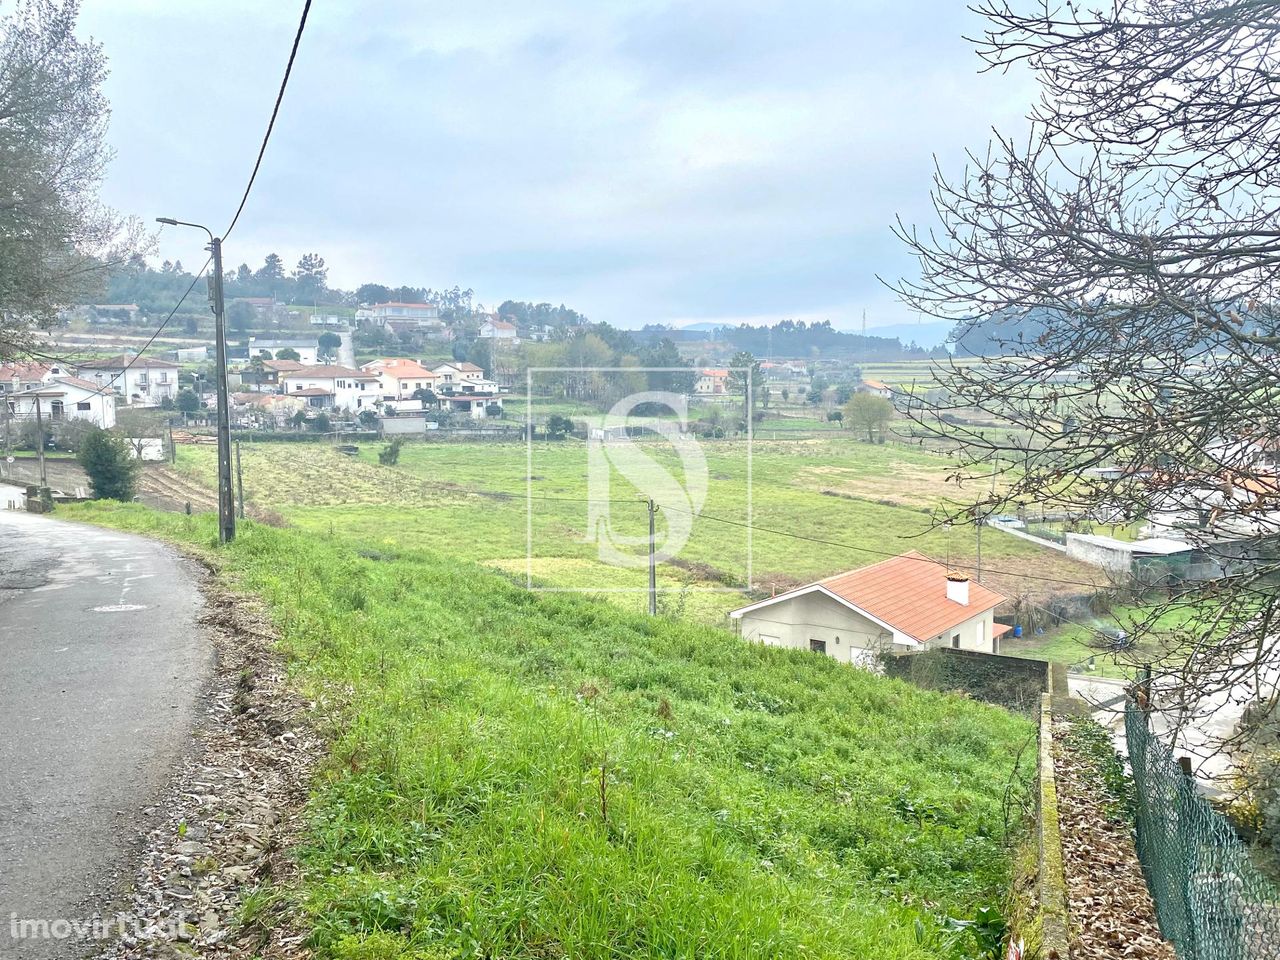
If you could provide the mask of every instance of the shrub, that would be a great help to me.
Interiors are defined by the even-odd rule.
[[[316,432],[327,433],[332,429],[332,423],[328,415],[321,411],[316,417],[309,422],[309,428]]]
[[[397,464],[404,441],[403,437],[395,437],[378,453],[378,459],[380,464],[386,466],[393,466]]]
[[[88,477],[94,496],[100,499],[131,500],[134,495],[139,464],[131,458],[128,444],[121,438],[113,436],[101,428],[93,427],[81,443],[77,458]]]

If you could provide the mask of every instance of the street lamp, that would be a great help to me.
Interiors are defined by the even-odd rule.
[[[208,248],[213,262],[213,271],[209,286],[212,311],[215,317],[215,325],[217,416],[219,515],[219,541],[225,544],[235,539],[235,507],[231,477],[231,454],[225,325],[221,239],[217,237],[204,225],[159,216],[157,222],[173,226],[187,226],[205,231],[209,238]]]

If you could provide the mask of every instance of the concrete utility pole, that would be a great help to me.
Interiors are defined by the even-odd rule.
[[[37,423],[37,445],[39,468],[40,484],[42,488],[47,487],[45,456],[45,439],[42,413],[41,400],[38,394],[35,398],[35,407]]]
[[[238,499],[238,518],[243,520],[245,516],[243,482],[242,477],[240,451],[240,442],[236,440],[235,447],[235,463]]]
[[[166,218],[156,218],[159,223],[188,226],[204,230],[209,235],[213,271],[209,279],[209,294],[215,322],[217,417],[219,509],[219,542],[225,544],[234,540],[236,519],[231,467],[231,451],[225,332],[225,313],[221,240],[203,225]]]

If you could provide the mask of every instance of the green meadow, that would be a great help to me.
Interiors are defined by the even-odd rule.
[[[624,608],[643,610],[646,579],[643,542],[648,514],[640,492],[610,464],[608,490],[589,485],[587,445],[577,440],[518,443],[406,443],[396,467],[381,466],[376,459],[382,444],[363,445],[355,458],[318,444],[246,444],[241,448],[246,496],[252,503],[277,511],[302,530],[349,537],[373,548],[427,548],[486,564],[541,588],[593,589]],[[945,527],[936,522],[936,508],[977,497],[949,480],[947,459],[904,446],[865,444],[847,436],[822,439],[703,442],[709,489],[699,516],[660,511],[657,520],[659,545],[669,533],[687,532],[687,543],[658,572],[663,610],[706,623],[723,623],[725,612],[744,603],[742,590],[770,591],[863,565],[910,549],[959,564],[972,564],[977,550],[973,529]],[[1027,576],[1090,578],[1090,569],[1024,541],[989,532],[982,545],[986,579],[1009,595],[1035,593],[1045,585]],[[606,510],[615,541],[630,537],[642,542],[627,549],[633,567],[602,564],[597,541],[588,536]],[[212,448],[181,448],[178,468],[211,485],[216,465]],[[638,444],[657,469],[682,479],[681,461],[664,443]],[[614,501],[606,505],[584,502],[598,497]]]
[[[296,681],[317,702],[317,721],[334,739],[308,806],[297,880],[255,892],[246,921],[298,923],[321,960],[440,960],[444,958],[866,958],[912,960],[977,957],[976,938],[955,924],[1000,907],[1010,878],[1003,797],[1018,755],[1034,738],[1026,720],[962,698],[929,693],[810,654],[748,645],[724,630],[635,614],[584,595],[534,593],[462,555],[507,521],[472,525],[486,514],[505,519],[508,506],[458,493],[463,519],[440,531],[428,505],[439,489],[428,484],[450,451],[423,447],[395,474],[402,499],[377,523],[374,504],[279,506],[300,524],[280,530],[248,521],[232,546],[218,549],[212,516],[158,513],[136,504],[93,503],[60,509],[60,515],[166,538],[206,555],[231,587],[263,598]],[[514,483],[523,474],[472,450],[467,478],[454,459],[447,482]],[[255,451],[250,474],[259,485],[274,449]],[[545,488],[574,490],[567,466]],[[321,459],[316,482],[340,460]]]

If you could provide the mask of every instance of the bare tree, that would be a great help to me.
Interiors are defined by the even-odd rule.
[[[78,0],[19,0],[16,9],[0,22],[0,359],[32,346],[32,330],[53,324],[59,309],[89,297],[102,288],[106,268],[135,250],[140,234],[136,223],[126,222],[98,202],[96,192],[109,155],[103,141],[109,109],[100,89],[107,68],[99,45],[75,38]]]
[[[1042,87],[1026,139],[997,135],[958,178],[936,173],[933,196],[941,227],[924,231],[900,223],[897,231],[920,263],[920,277],[895,286],[911,307],[955,321],[965,340],[984,343],[985,363],[948,363],[940,391],[914,394],[908,414],[926,432],[958,440],[959,474],[982,477],[999,467],[1006,480],[972,515],[1044,503],[1107,523],[1140,518],[1197,545],[1196,561],[1226,574],[1203,582],[1175,562],[1145,572],[1146,617],[1130,631],[1145,660],[1154,641],[1169,652],[1157,664],[1166,696],[1183,704],[1186,716],[1225,699],[1275,699],[1280,666],[1276,619],[1277,536],[1280,532],[1280,290],[1280,3],[1257,0],[1118,0],[1100,12],[1041,4],[1025,13],[1002,0],[989,0],[980,9],[990,24],[977,48],[990,69],[1030,68]]]

